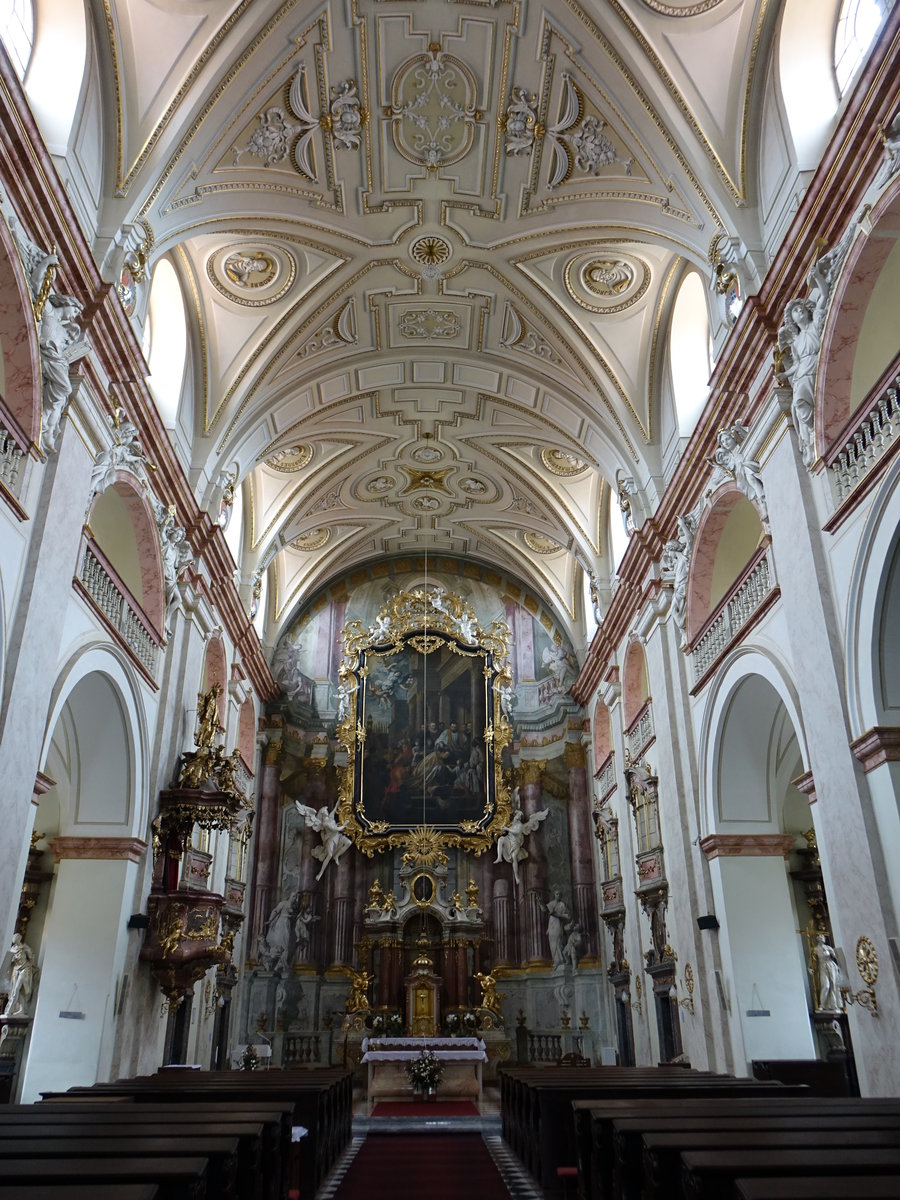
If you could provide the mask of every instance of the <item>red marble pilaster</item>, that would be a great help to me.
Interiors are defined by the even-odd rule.
[[[583,748],[573,746],[573,752],[568,758],[576,757],[574,751],[580,751],[580,763],[570,764],[569,782],[568,829],[569,834],[575,914],[576,920],[581,925],[583,941],[580,954],[586,957],[598,954],[596,899],[592,843],[593,839],[588,782]]]

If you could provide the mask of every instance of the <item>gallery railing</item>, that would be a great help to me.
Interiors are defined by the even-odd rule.
[[[600,801],[604,800],[617,786],[615,771],[615,755],[612,751],[601,766],[597,775],[597,791]]]
[[[874,405],[864,410],[859,417],[857,425],[845,435],[848,439],[828,466],[835,500],[839,506],[859,487],[887,454],[900,434],[900,375],[885,389]]]
[[[77,581],[93,604],[150,677],[155,676],[161,642],[142,610],[105,556],[93,540],[86,536]]]
[[[644,706],[625,733],[626,744],[632,761],[637,762],[649,743],[653,740],[655,733],[651,701],[647,700]]]
[[[713,615],[691,651],[694,681],[699,681],[732,643],[736,637],[776,589],[776,585],[770,547],[766,545],[759,549]]]

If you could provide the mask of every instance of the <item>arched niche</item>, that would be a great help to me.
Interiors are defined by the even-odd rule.
[[[715,493],[699,524],[692,553],[687,592],[687,632],[689,644],[694,641],[711,615],[754,557],[765,535],[757,509],[733,484],[726,484]]]
[[[896,316],[900,303],[900,183],[898,179],[869,214],[873,229],[867,237],[857,235],[835,288],[821,344],[815,396],[817,451],[821,456],[834,443],[851,417],[866,401],[891,366],[896,366],[898,351]]]
[[[255,764],[256,726],[255,706],[252,698],[247,698],[240,708],[238,726],[238,749],[245,765],[252,773]]]
[[[226,723],[227,665],[224,643],[221,637],[217,635],[211,638],[207,646],[204,663],[203,681],[201,691],[206,694],[216,683],[220,686],[221,690],[217,700],[218,713],[220,726],[225,727]]]
[[[41,422],[41,375],[39,349],[30,293],[10,231],[5,221],[0,218],[0,291],[5,301],[0,308],[0,393],[11,425],[10,432],[23,450],[39,442]]]
[[[595,772],[603,764],[610,754],[612,746],[611,739],[611,727],[609,711],[602,701],[598,700],[594,712],[592,727],[594,765]]]
[[[736,1020],[732,1028],[736,1061],[773,1058],[816,1058],[811,1025],[806,948],[798,931],[809,922],[791,877],[789,857],[801,833],[813,827],[809,804],[792,782],[804,770],[801,743],[790,712],[770,679],[752,672],[734,680],[719,699],[704,771],[712,785],[712,812],[714,835],[703,839],[721,929],[720,940],[725,968],[733,989]]]
[[[132,482],[132,477],[122,472],[115,482],[94,500],[88,518],[88,526],[96,544],[147,617],[157,633],[161,635],[165,626],[165,591],[157,525],[146,498]]]
[[[22,1099],[32,1101],[42,1089],[62,1089],[100,1077],[110,1070],[117,1026],[109,1002],[111,981],[121,977],[128,949],[126,922],[133,907],[139,864],[146,850],[140,782],[143,772],[140,720],[132,688],[130,696],[120,664],[110,662],[108,670],[87,668],[87,660],[99,653],[93,650],[71,668],[66,683],[72,685],[56,708],[41,771],[55,782],[40,799],[34,828],[52,839],[57,864],[38,923],[29,932],[29,942],[40,967],[32,1035],[24,1069]],[[74,1038],[68,1022],[58,1020],[61,1009],[84,1013]]]
[[[629,643],[626,653],[623,676],[623,712],[626,731],[630,728],[650,696],[649,680],[643,647],[636,639]]]

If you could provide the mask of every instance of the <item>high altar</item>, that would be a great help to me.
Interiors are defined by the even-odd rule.
[[[422,1050],[428,1048],[444,1065],[444,1074],[439,1088],[443,1095],[466,1096],[481,1099],[483,1065],[487,1060],[486,1044],[481,1038],[452,1038],[429,1037],[425,1038],[365,1038],[362,1043],[363,1056],[362,1061],[368,1068],[368,1098],[389,1095],[401,1095],[411,1090],[405,1074],[406,1063],[416,1058]]]

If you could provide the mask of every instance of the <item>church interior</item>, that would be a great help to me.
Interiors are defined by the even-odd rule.
[[[558,1078],[587,1104],[590,1086],[734,1088],[734,1096],[826,1096],[883,1108],[884,1142],[858,1142],[886,1190],[789,1190],[788,1195],[897,1195],[900,1081],[900,337],[900,6],[888,0],[192,0],[2,0],[0,13],[0,533],[0,1197],[6,1194],[5,1119],[46,1097],[166,1079],[224,1091],[226,1080],[315,1081],[338,1115],[310,1117],[303,1183],[265,1179],[302,1200],[344,1194],[326,1181],[374,1107],[430,1092],[497,1123],[491,1154],[513,1196],[676,1195],[617,1188],[582,1151],[522,1122],[528,1080]],[[708,1183],[688,1195],[770,1196]]]

